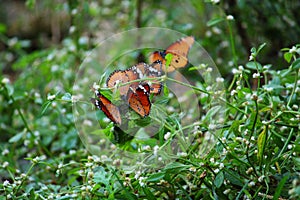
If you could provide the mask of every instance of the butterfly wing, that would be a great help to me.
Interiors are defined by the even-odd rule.
[[[112,88],[116,86],[118,84],[123,84],[129,82],[129,79],[125,71],[121,70],[117,70],[110,74],[110,76],[108,78],[106,83],[108,88]],[[124,85],[119,88],[120,94],[122,96],[126,95],[128,91],[129,87],[129,85]]]
[[[148,84],[144,83],[142,84],[141,84],[135,89],[131,87],[130,88],[128,92],[127,98],[129,106],[137,113],[142,117],[145,117],[149,115],[151,107],[151,103],[149,97],[150,87]]]
[[[163,71],[172,72],[175,70],[186,66],[188,62],[188,60],[187,56],[190,49],[194,42],[194,38],[193,36],[189,36],[181,39],[175,42],[169,46],[166,50],[161,52],[157,51],[153,52],[150,56],[149,59],[151,63],[152,63],[158,60],[162,62],[163,66],[163,68],[162,66]],[[166,61],[165,56],[169,53],[173,55],[172,59],[169,67],[166,69],[165,65]]]
[[[117,124],[121,124],[122,122],[120,112],[118,107],[111,103],[112,102],[100,93],[101,92],[95,91],[95,93],[98,99],[92,98],[91,97],[91,101],[98,109],[102,110],[105,115],[113,122]]]
[[[179,68],[185,67],[187,65],[188,61],[187,55],[191,47],[194,42],[194,37],[190,36],[181,39],[172,44],[167,48],[165,53],[167,54],[170,53],[173,55],[172,60],[168,69],[167,68],[168,72],[171,72]]]
[[[160,61],[156,61],[149,65],[148,64],[147,71],[147,76],[150,78],[160,77],[162,74],[162,63]],[[153,80],[150,86],[150,93],[156,94],[154,95],[160,94],[162,87],[162,83],[158,82],[157,80]]]

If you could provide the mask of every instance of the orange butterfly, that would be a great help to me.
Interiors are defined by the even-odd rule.
[[[157,61],[149,65],[145,63],[140,63],[131,67],[131,68],[124,70],[117,70],[110,74],[109,78],[108,78],[106,83],[108,88],[112,88],[116,86],[114,85],[121,84],[126,84],[126,83],[140,79],[146,78],[147,77],[152,78],[161,76],[161,69],[162,65],[160,61]],[[120,86],[119,90],[121,96],[125,96],[128,92],[130,87],[135,88],[139,86],[140,82],[137,81],[123,86]],[[162,84],[160,83],[154,83],[158,81],[152,81],[155,82],[151,84],[150,89],[150,93],[157,94],[161,93]]]
[[[130,88],[129,92],[128,90],[127,98],[129,106],[137,113],[142,117],[145,117],[149,115],[151,107],[151,103],[149,98],[150,86],[146,83],[142,83],[144,84],[140,84],[136,89],[133,89],[131,86]]]
[[[193,36],[188,36],[177,41],[170,45],[166,50],[162,51],[156,51],[151,54],[149,58],[151,64],[152,63],[156,61],[161,61],[163,65],[163,71],[168,72],[172,72],[179,68],[185,67],[188,63],[188,59],[187,56],[190,49],[194,42],[195,41]],[[166,68],[165,63],[166,65],[166,60],[165,58],[168,53],[172,54],[173,57],[169,66],[166,70]]]
[[[100,91],[95,90],[95,93],[98,99],[92,98],[91,97],[91,102],[99,109],[103,111],[106,116],[113,122],[117,124],[121,124],[122,123],[120,111],[118,107],[113,104],[111,104],[113,103],[99,92]]]

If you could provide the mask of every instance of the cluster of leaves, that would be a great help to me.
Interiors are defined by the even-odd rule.
[[[136,199],[140,198],[155,199],[226,199],[253,198],[278,199],[299,198],[300,192],[299,167],[300,137],[299,133],[300,115],[300,78],[299,74],[300,64],[300,45],[283,49],[284,57],[290,67],[282,70],[274,70],[277,66],[265,65],[258,62],[264,45],[251,49],[250,62],[234,67],[232,80],[228,85],[228,89],[224,91],[227,95],[227,99],[219,99],[227,104],[226,116],[223,120],[223,127],[197,127],[200,136],[210,133],[220,132],[220,136],[214,149],[204,158],[199,157],[197,149],[202,140],[186,154],[183,154],[181,158],[157,171],[141,170],[126,174],[122,171],[102,164],[103,157],[89,156],[79,139],[73,123],[71,87],[74,80],[74,71],[96,43],[82,32],[84,24],[79,21],[88,17],[94,18],[105,15],[112,18],[118,11],[108,8],[116,2],[103,1],[100,7],[97,3],[84,3],[68,4],[68,12],[74,16],[74,24],[83,26],[71,27],[70,36],[64,39],[60,48],[51,48],[30,53],[26,52],[29,44],[27,40],[5,37],[5,26],[1,24],[0,29],[1,40],[7,47],[7,51],[1,52],[1,65],[2,69],[13,63],[13,69],[20,72],[15,81],[1,74],[0,92],[1,106],[0,130],[2,137],[0,149],[0,178],[0,199],[38,199],[42,198],[53,199],[92,199],[96,198],[119,199]],[[123,15],[129,18],[120,17],[115,26],[129,24],[130,9],[134,10],[134,5],[122,3],[125,8]],[[165,23],[172,26],[172,15],[177,11],[172,11],[166,16],[160,13]],[[94,29],[96,21],[92,20],[87,29]],[[220,42],[211,43],[205,39],[206,44],[214,46]],[[217,20],[210,23],[212,27],[221,21]],[[142,22],[148,25],[150,20],[146,18]],[[34,1],[27,1],[28,5],[34,6]],[[156,23],[164,24],[158,17]],[[234,55],[232,59],[237,61],[238,56]],[[202,10],[199,4],[196,10]],[[90,16],[81,16],[88,12]],[[193,30],[188,28],[187,32],[193,32]]]

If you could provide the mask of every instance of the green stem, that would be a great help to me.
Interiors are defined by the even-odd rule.
[[[252,126],[251,131],[249,138],[249,144],[247,145],[246,152],[246,156],[249,163],[253,169],[253,170],[257,177],[258,175],[255,168],[255,167],[250,159],[249,154],[250,146],[250,142],[253,135],[255,131],[255,128],[258,116],[258,104],[256,99],[255,101],[255,105],[256,109],[254,121]]]
[[[293,89],[287,104],[288,109],[289,107],[289,106],[293,97],[295,93],[295,91],[297,87],[298,76],[299,70],[297,69],[298,70],[294,70],[296,71],[295,76],[295,80]]]
[[[230,20],[226,20],[227,22],[229,33],[230,38],[229,38],[232,51],[233,56],[233,60],[236,67],[237,65],[237,56],[235,47],[235,43],[233,35],[233,33],[231,25]]]
[[[18,113],[20,116],[27,130],[31,135],[33,138],[34,136],[34,135],[32,131],[29,127],[27,122],[22,112],[21,111],[19,106],[16,106]],[[15,104],[15,100],[14,100],[13,96],[10,96],[11,99],[14,104]]]
[[[35,165],[35,163],[33,163],[28,170],[24,178],[22,178],[22,180],[20,184],[16,189],[16,191],[15,193],[16,195],[22,186],[25,180],[29,175],[29,174]]]

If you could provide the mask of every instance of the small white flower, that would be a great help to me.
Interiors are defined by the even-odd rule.
[[[114,150],[116,149],[116,145],[112,144],[111,143],[110,147],[113,151]]]
[[[167,132],[164,136],[164,139],[167,140],[171,137],[171,132]]]
[[[213,33],[217,34],[221,34],[222,33],[221,29],[217,28],[218,27],[213,27],[212,29]]]
[[[296,46],[293,46],[290,50],[289,48],[289,53],[296,53],[297,49]]]
[[[78,42],[80,45],[84,45],[88,44],[89,38],[85,36],[81,36],[83,37],[80,37]]]
[[[250,61],[254,60],[254,56],[251,54],[249,57],[249,61]]]
[[[179,156],[182,157],[187,157],[188,154],[185,152],[180,152],[176,154]]]
[[[102,161],[104,161],[108,159],[109,158],[105,155],[101,155],[101,157],[100,157]]]
[[[157,155],[159,148],[159,146],[157,145],[153,147],[153,154],[156,155]]]
[[[238,93],[237,92],[236,90],[232,90],[231,92],[231,96],[233,96]]]
[[[219,169],[223,169],[224,167],[224,163],[220,163],[219,167],[221,168]]]
[[[85,166],[89,168],[90,167],[94,165],[92,164],[94,163],[89,162],[85,163]]]
[[[210,130],[214,130],[216,127],[216,125],[214,124],[209,124],[208,129]]]
[[[210,67],[209,67],[205,70],[208,72],[212,72],[214,70]]]
[[[240,71],[238,69],[234,68],[233,67],[232,72],[235,76],[236,74],[240,74]]]
[[[139,180],[138,178],[140,186],[143,187],[146,185],[146,180],[145,182],[146,178],[144,177],[139,177]]]
[[[217,173],[215,174],[219,173],[220,169],[219,170],[218,168],[214,170],[214,173]]]
[[[4,149],[2,152],[3,157],[4,156],[9,154],[9,150],[8,149]]]
[[[218,77],[217,79],[216,77],[216,82],[219,83],[223,83],[224,82],[224,78]]]
[[[78,12],[79,11],[75,8],[76,9],[72,9],[71,13],[72,15],[76,15]]]
[[[251,187],[255,186],[255,182],[253,181],[252,181],[248,183],[248,186]]]
[[[138,179],[140,177],[141,173],[141,171],[137,171],[134,177],[136,179]]]
[[[227,189],[222,193],[226,195],[230,193],[231,189]]]
[[[75,26],[71,26],[69,29],[69,33],[74,33],[76,29],[76,27]]]
[[[51,101],[55,99],[56,97],[56,95],[52,95],[48,94],[47,99],[47,100]]]
[[[51,67],[51,72],[55,72],[59,70],[59,66],[58,65],[54,65],[52,66]]]
[[[211,37],[212,36],[212,32],[210,31],[206,31],[205,34],[206,37]]]
[[[83,125],[90,126],[92,126],[92,124],[93,126],[92,121],[86,119],[83,121]]]
[[[250,174],[253,170],[253,168],[251,167],[247,169],[249,170],[246,171],[246,174]]]
[[[260,77],[260,73],[254,73],[252,77],[255,78],[259,78]]]
[[[9,162],[5,161],[2,165],[3,168],[5,168],[9,166]]]
[[[234,20],[234,17],[231,15],[229,15],[225,18],[228,20]]]
[[[260,182],[262,182],[265,177],[264,175],[263,175],[259,177],[258,180]]]
[[[293,145],[289,144],[287,147],[289,150],[293,148]]]
[[[6,179],[3,183],[4,188],[5,187],[10,185],[10,182],[7,180]]]
[[[5,77],[5,78],[2,79],[1,83],[3,84],[7,84],[11,81],[9,79]]]
[[[28,146],[30,143],[30,141],[26,139],[25,141],[24,139],[24,146]]]
[[[188,171],[195,172],[197,171],[195,167],[193,166],[188,169],[190,170]]]
[[[214,4],[217,4],[221,1],[219,0],[212,0],[210,1]]]

